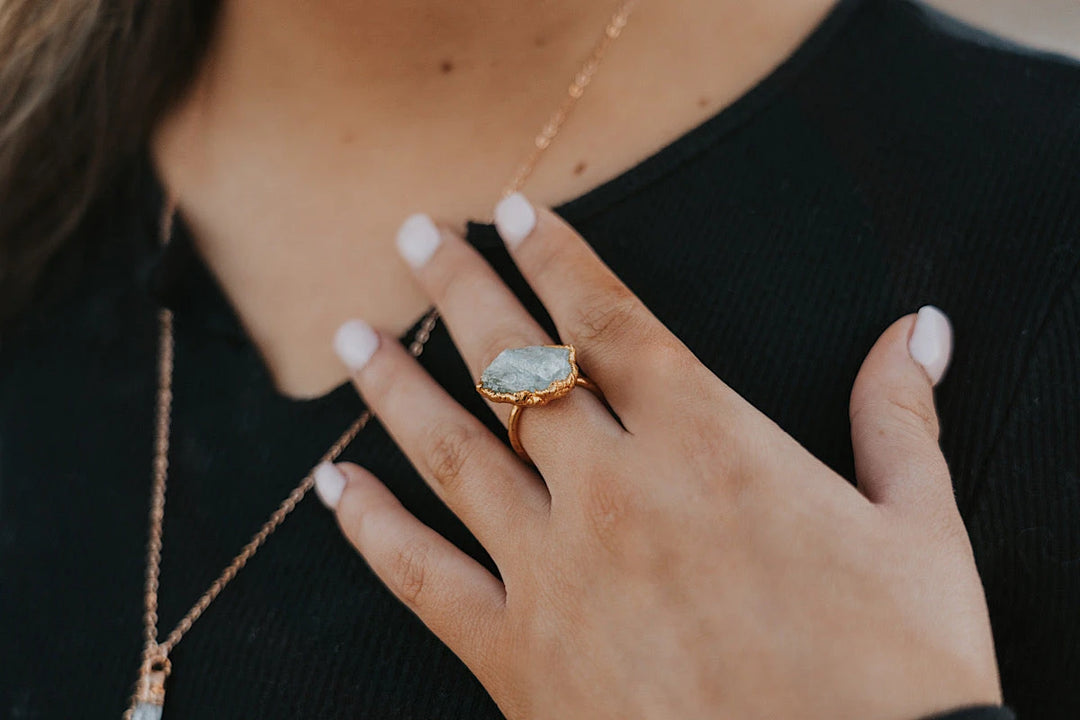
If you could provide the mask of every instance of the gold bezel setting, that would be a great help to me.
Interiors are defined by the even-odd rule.
[[[568,357],[570,368],[569,376],[551,382],[547,387],[539,391],[523,390],[511,393],[497,392],[485,387],[482,381],[476,384],[477,391],[483,396],[493,402],[510,404],[521,407],[533,407],[542,406],[569,393],[576,386],[579,375],[579,370],[576,360],[576,351],[572,345],[538,345],[512,349],[524,349],[528,347],[542,347],[568,350]]]

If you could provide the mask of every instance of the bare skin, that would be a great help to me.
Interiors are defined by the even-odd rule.
[[[489,221],[493,204],[615,8],[614,0],[555,0],[514,4],[505,0],[295,3],[284,0],[226,0],[221,25],[192,91],[159,125],[151,142],[160,177],[177,199],[202,253],[264,357],[280,391],[291,396],[317,396],[347,379],[327,342],[342,319],[357,314],[394,333],[405,330],[429,303],[393,249],[394,230],[406,215],[421,208],[460,228],[468,218]],[[659,2],[642,1],[569,121],[525,187],[535,202],[551,206],[576,196],[627,169],[721,109],[781,62],[830,9],[833,0],[678,0]]]

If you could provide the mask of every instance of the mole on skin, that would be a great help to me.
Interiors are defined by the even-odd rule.
[[[451,60],[447,59],[442,61],[440,65],[440,69],[442,73],[446,74],[450,73],[453,69],[453,64]]]
[[[573,173],[576,175],[581,175],[587,167],[585,161],[579,161],[575,167],[574,166]]]

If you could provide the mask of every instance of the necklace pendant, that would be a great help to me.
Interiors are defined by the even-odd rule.
[[[167,657],[162,657],[141,668],[140,674],[128,713],[125,714],[125,720],[161,720],[165,696],[165,681],[171,669],[171,664]]]
[[[137,702],[132,716],[132,720],[161,720],[163,711],[163,705],[146,702]]]

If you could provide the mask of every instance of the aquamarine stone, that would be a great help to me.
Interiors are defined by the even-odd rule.
[[[539,392],[547,388],[554,382],[567,379],[573,372],[570,360],[570,349],[563,347],[530,346],[521,348],[508,349],[501,352],[481,374],[481,384],[485,389],[495,393]]]
[[[138,702],[136,706],[131,720],[161,720],[163,712],[163,706],[144,702]]]

